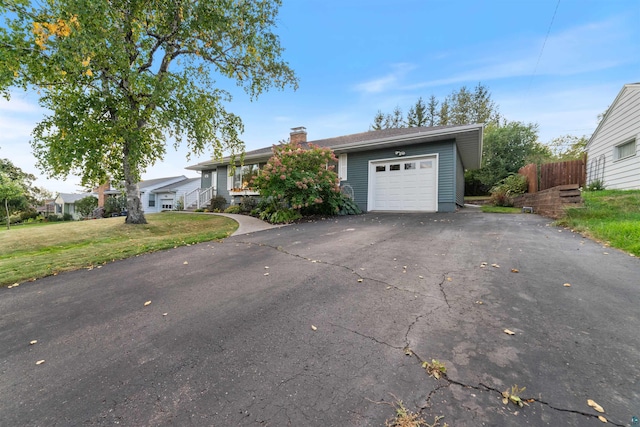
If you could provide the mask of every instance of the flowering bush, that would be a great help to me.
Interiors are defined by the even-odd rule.
[[[294,210],[304,214],[320,213],[327,214],[334,214],[338,212],[341,198],[339,180],[332,164],[338,162],[332,150],[309,144],[309,149],[303,149],[298,143],[291,142],[273,146],[273,155],[257,177],[253,179],[253,184],[263,198],[276,200]]]

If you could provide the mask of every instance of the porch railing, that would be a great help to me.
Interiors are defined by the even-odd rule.
[[[216,196],[216,191],[215,187],[211,187],[204,189],[200,189],[198,201],[198,208],[204,207],[205,206],[209,204],[212,198]]]
[[[193,190],[184,194],[184,210],[193,209],[197,209],[206,207],[210,202],[212,198],[216,196],[216,191],[215,187],[210,187],[205,189],[199,188]]]

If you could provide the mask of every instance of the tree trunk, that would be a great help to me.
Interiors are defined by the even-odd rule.
[[[7,226],[7,230],[11,229],[10,228],[10,219],[8,205],[8,200],[9,199],[5,198],[5,206],[6,212]]]
[[[134,173],[132,172],[130,163],[128,146],[125,146],[123,158],[123,169],[125,181],[125,188],[127,203],[127,211],[126,224],[147,224],[147,221],[144,215],[142,208],[139,189],[137,184],[137,180]]]

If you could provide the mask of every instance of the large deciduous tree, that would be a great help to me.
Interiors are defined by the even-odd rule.
[[[531,123],[526,124],[521,122],[506,122],[499,126],[491,125],[486,128],[483,140],[483,151],[482,168],[476,171],[478,179],[489,188],[511,174],[517,173],[519,169],[528,163],[534,162],[538,163],[552,156],[551,150],[546,146],[538,142],[538,125]]]
[[[185,142],[191,153],[200,154],[210,149],[215,157],[221,157],[226,150],[232,155],[242,152],[244,147],[239,137],[243,130],[241,119],[226,109],[225,105],[232,97],[211,77],[216,73],[225,80],[235,81],[253,100],[269,88],[297,87],[297,80],[292,69],[281,58],[283,49],[274,31],[280,0],[213,0],[205,1],[167,0],[57,0],[30,3],[24,0],[4,0],[6,27],[0,30],[0,86],[5,90],[10,85],[38,88],[41,103],[51,113],[34,129],[32,145],[41,168],[52,176],[64,177],[70,173],[80,173],[83,185],[98,185],[110,178],[124,181],[127,198],[127,223],[146,223],[137,186],[141,173],[166,155],[166,137],[174,139],[176,146]]]

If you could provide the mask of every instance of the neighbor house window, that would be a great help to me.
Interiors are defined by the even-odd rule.
[[[155,194],[149,194],[148,207],[155,207],[156,202],[155,198]]]
[[[635,138],[632,140],[614,147],[614,160],[618,160],[633,156],[636,154],[636,140]]]
[[[260,164],[249,164],[242,166],[237,166],[234,173],[231,190],[234,191],[240,191],[250,189],[252,185],[252,181],[254,177],[256,177],[260,169]]]

